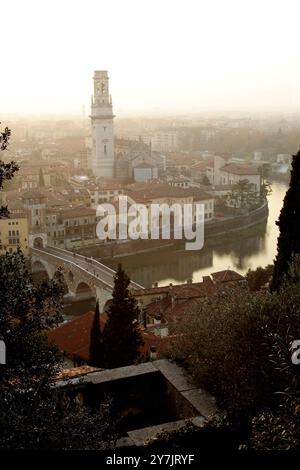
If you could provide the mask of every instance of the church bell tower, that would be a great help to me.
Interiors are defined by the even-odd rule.
[[[110,178],[114,177],[114,148],[113,113],[111,96],[109,93],[109,79],[107,71],[95,71],[93,79],[94,81],[94,93],[91,100],[91,113],[92,139],[91,168],[96,177]]]

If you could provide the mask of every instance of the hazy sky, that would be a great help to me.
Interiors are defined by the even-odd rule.
[[[300,110],[300,47],[299,34],[300,0],[61,0],[0,0],[1,12],[0,38],[1,50],[0,73],[0,113],[39,113],[80,114],[83,103],[88,114],[94,69],[108,70],[115,112],[128,113],[143,110],[150,112],[158,109],[162,111],[216,109],[253,108],[257,105],[261,109],[279,108]]]

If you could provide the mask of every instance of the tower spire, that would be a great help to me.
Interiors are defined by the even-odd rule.
[[[94,93],[92,97],[91,106],[92,145],[92,152],[91,165],[93,173],[97,177],[106,177],[110,178],[114,176],[114,146],[113,113],[111,96],[109,93],[109,79],[107,71],[95,71],[93,79],[94,81]]]

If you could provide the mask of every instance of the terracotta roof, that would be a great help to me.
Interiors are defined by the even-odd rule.
[[[8,207],[10,211],[16,211],[23,210],[24,208],[22,201],[19,199],[14,199],[10,201],[9,200]]]
[[[90,333],[94,317],[94,312],[90,311],[63,324],[53,330],[49,331],[48,336],[49,340],[56,345],[61,352],[65,353],[68,357],[73,358],[79,355],[83,360],[88,360],[89,356]]]
[[[89,362],[90,340],[90,335],[94,317],[94,312],[90,311],[61,325],[48,333],[48,338],[50,342],[55,344],[61,352],[64,352],[70,359],[79,359],[85,362]],[[152,333],[142,330],[142,334],[144,341],[144,345],[140,348],[141,354],[146,354],[150,352],[150,348],[156,346],[160,343],[160,338]],[[100,314],[100,320],[101,330],[103,330],[108,317],[105,312]],[[82,373],[87,373],[86,371]]]
[[[84,206],[75,206],[75,207],[68,209],[63,210],[63,216],[65,219],[69,218],[73,218],[85,216],[96,216],[96,210],[92,208]]]
[[[219,271],[211,274],[212,277],[214,281],[219,283],[221,282],[240,281],[245,280],[245,278],[240,274],[235,271],[231,270],[228,269],[228,270]]]
[[[229,163],[221,168],[220,170],[224,172],[231,173],[237,175],[260,175],[260,174],[259,170],[255,167],[250,165],[233,163]]]
[[[181,187],[172,186],[166,183],[154,182],[138,185],[132,185],[128,186],[124,193],[130,196],[134,201],[138,202],[142,202],[151,201],[155,199],[164,198],[182,198],[191,197],[192,195],[189,189],[179,188]]]
[[[194,199],[194,201],[199,201],[203,200],[212,199],[213,197],[212,195],[205,191],[199,188],[189,188],[188,190],[193,197]]]
[[[42,191],[36,190],[28,190],[30,191],[26,191],[21,194],[22,199],[45,199],[46,197],[46,196]]]
[[[157,287],[145,289],[133,289],[132,292],[135,297],[143,296],[148,295],[165,294],[174,295],[179,299],[186,299],[194,297],[203,297],[211,294],[215,291],[215,286],[212,280],[209,276],[205,276],[203,282],[195,283],[188,283],[182,284]]]
[[[159,319],[163,321],[167,322],[172,319],[184,316],[187,312],[188,313],[195,304],[195,302],[198,298],[192,298],[185,300],[181,301],[175,300],[172,301],[172,297],[168,297],[158,302],[155,301],[147,305],[146,310],[147,316],[152,318]]]
[[[211,168],[214,167],[214,160],[210,158],[204,161],[201,161],[197,162],[191,166],[191,170],[201,171],[205,171],[207,168]]]

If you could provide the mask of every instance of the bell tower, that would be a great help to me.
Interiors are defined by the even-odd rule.
[[[95,71],[93,79],[94,81],[94,92],[91,101],[91,113],[92,139],[91,162],[91,167],[93,172],[96,177],[105,177],[110,178],[114,177],[114,148],[113,113],[111,96],[109,93],[109,79],[107,71]]]

